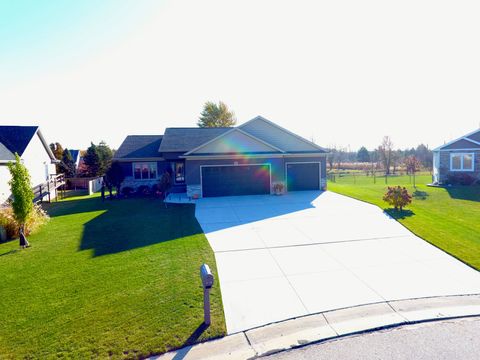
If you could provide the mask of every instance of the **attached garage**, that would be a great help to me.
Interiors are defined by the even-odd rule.
[[[320,180],[321,176],[320,171],[320,163],[316,162],[310,162],[306,163],[286,163],[286,171],[287,187],[287,191],[320,190]]]
[[[201,177],[202,193],[203,197],[233,196],[244,195],[257,195],[270,194],[271,182],[271,168],[269,164],[250,164],[248,165],[231,165],[201,166]]]

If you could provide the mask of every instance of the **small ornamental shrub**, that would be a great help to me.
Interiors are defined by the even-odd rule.
[[[19,238],[19,232],[20,226],[15,217],[11,205],[6,207],[0,208],[0,224],[6,231],[8,240],[9,239]],[[29,236],[32,233],[36,231],[45,224],[49,221],[49,217],[43,209],[38,205],[33,205],[33,211],[29,215],[25,223],[24,230],[25,236]]]
[[[150,194],[150,187],[146,185],[142,185],[138,187],[136,191],[137,195],[142,196],[149,196]]]
[[[124,187],[121,189],[121,193],[125,196],[127,197],[132,195],[134,193],[134,189],[131,187],[126,186],[128,187]]]
[[[160,188],[158,184],[154,184],[153,186],[152,184],[151,191],[152,195],[157,196],[161,195],[160,194]]]
[[[395,210],[402,210],[406,206],[412,202],[412,196],[408,192],[408,191],[405,187],[398,186],[394,187],[388,187],[387,191],[383,197],[383,200],[389,204],[389,205],[393,206]]]
[[[475,177],[469,174],[465,173],[459,173],[457,174],[450,174],[448,175],[446,183],[450,185],[470,185],[474,184],[477,180]]]

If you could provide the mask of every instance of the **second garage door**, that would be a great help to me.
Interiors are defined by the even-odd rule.
[[[251,165],[245,166],[205,166],[201,168],[202,178],[202,193],[204,197],[229,196],[270,194],[270,166],[266,165]]]
[[[320,186],[320,172],[319,163],[289,163],[286,165],[287,169],[287,190],[290,191],[315,190],[319,190]]]

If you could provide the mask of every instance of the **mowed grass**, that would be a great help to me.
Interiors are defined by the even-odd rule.
[[[56,358],[138,358],[160,353],[195,342],[224,335],[226,331],[218,280],[212,289],[212,325],[205,331],[200,327],[203,320],[203,293],[199,276],[199,266],[207,262],[216,276],[214,255],[194,216],[194,207],[190,205],[169,205],[167,209],[161,201],[154,199],[130,199],[101,202],[99,197],[77,197],[46,206],[52,220],[40,231],[29,238],[32,247],[25,250],[18,250],[18,241],[0,244],[0,359],[35,358],[41,359]]]
[[[417,235],[477,269],[480,269],[480,186],[461,186],[449,188],[436,188],[425,186],[432,180],[430,175],[416,176],[417,188],[413,187],[410,176],[390,177],[386,186],[384,178],[378,178],[375,185],[371,177],[361,176],[348,176],[340,178],[336,177],[336,182],[329,182],[328,189],[332,191],[377,205],[383,209],[385,209],[399,221]],[[382,199],[387,186],[400,185],[407,187],[409,191],[415,195],[411,205],[407,207],[407,211],[396,215]]]

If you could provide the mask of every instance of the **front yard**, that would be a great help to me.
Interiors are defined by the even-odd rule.
[[[388,179],[388,186],[399,185],[406,186],[414,196],[412,203],[403,214],[397,216],[390,212],[403,224],[413,232],[419,236],[477,269],[480,269],[480,186],[463,186],[448,188],[438,188],[428,187],[424,184],[431,182],[431,176],[418,176],[416,190],[412,185],[408,176],[392,177]],[[355,178],[349,176],[328,184],[329,190],[377,205],[382,208],[387,208],[387,204],[383,202],[382,197],[386,189],[384,179],[378,178],[375,185],[371,177],[360,176]]]
[[[51,217],[50,222],[38,233],[29,238],[32,247],[26,250],[18,250],[18,241],[0,244],[0,358],[136,358],[167,351],[196,341],[225,335],[225,325],[218,280],[212,291],[212,326],[202,333],[200,326],[203,321],[203,300],[198,269],[203,262],[208,263],[216,276],[214,255],[194,215],[194,206],[170,205],[168,209],[157,199],[133,199],[102,202],[99,197],[77,197],[49,205],[47,209]]]

